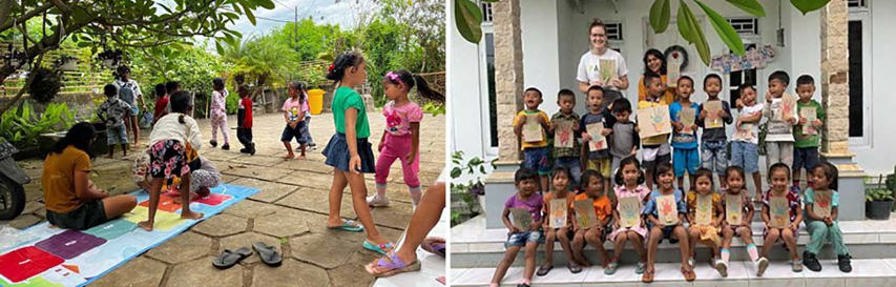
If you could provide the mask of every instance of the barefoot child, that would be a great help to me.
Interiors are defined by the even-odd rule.
[[[213,148],[217,146],[217,133],[219,129],[222,134],[224,142],[222,146],[222,150],[229,150],[229,132],[227,123],[226,98],[228,96],[228,92],[225,88],[224,81],[222,78],[215,78],[213,81],[213,87],[211,107],[211,115],[212,137],[210,144]]]
[[[707,95],[707,99],[699,108],[700,113],[697,122],[698,126],[703,129],[701,140],[701,149],[702,167],[709,169],[719,176],[720,187],[721,191],[727,188],[727,182],[724,176],[725,170],[728,166],[728,145],[726,131],[726,125],[732,124],[733,120],[731,113],[729,102],[720,99],[719,95],[722,89],[722,80],[720,76],[716,74],[707,74],[704,79],[703,83],[704,89]],[[713,104],[716,101],[720,109],[712,111],[707,111],[706,107]],[[706,125],[706,119],[715,119],[716,125]]]
[[[644,242],[647,232],[643,218],[640,216],[641,208],[648,198],[650,191],[644,184],[645,179],[644,174],[636,157],[630,156],[621,160],[619,169],[617,170],[615,178],[616,186],[614,190],[617,201],[616,207],[613,212],[614,224],[614,232],[608,237],[615,242],[614,251],[614,255],[612,259],[604,273],[608,275],[614,274],[618,266],[619,259],[622,254],[626,241],[630,241],[633,248],[639,256],[639,261],[636,266],[635,274],[643,274],[647,258],[646,250],[644,247]],[[639,223],[628,226],[623,224],[623,213],[633,213],[637,215]],[[631,206],[624,206],[617,202],[628,201],[631,197],[638,202],[636,210],[624,210],[624,208],[631,208]]]
[[[696,170],[701,165],[698,147],[697,134],[696,115],[699,109],[699,105],[691,101],[690,97],[693,92],[693,79],[687,76],[682,76],[677,82],[678,100],[669,106],[670,116],[672,121],[673,131],[671,142],[673,149],[673,167],[674,173],[677,179],[678,188],[683,190],[693,190]],[[683,180],[685,172],[688,174],[689,186],[685,189]],[[692,112],[684,117],[685,110]]]
[[[549,133],[552,134],[555,142],[551,149],[555,167],[565,167],[569,172],[570,185],[577,186],[577,180],[581,177],[582,169],[582,164],[580,160],[579,143],[576,133],[579,129],[580,116],[573,110],[576,104],[575,95],[570,89],[563,89],[558,92],[557,99],[557,103],[560,109],[557,113],[553,114],[550,120],[551,123]],[[571,141],[570,146],[559,146],[555,143],[562,140]],[[572,130],[567,130],[561,129],[564,125]],[[562,139],[565,135],[566,139]]]
[[[767,258],[771,247],[779,240],[783,240],[788,250],[792,260],[792,272],[802,272],[802,264],[797,252],[797,238],[799,225],[803,218],[803,212],[801,206],[801,201],[798,189],[791,187],[789,178],[791,174],[787,165],[779,162],[772,165],[768,172],[770,188],[764,195],[762,199],[763,205],[761,215],[766,228],[764,236],[764,244],[762,250],[762,257]],[[773,221],[771,212],[773,201],[782,201],[787,206],[778,206],[778,208],[785,209],[781,212],[786,213],[782,219]],[[763,275],[758,272],[757,276]]]
[[[713,190],[712,170],[701,168],[696,171],[694,190],[687,193],[686,200],[688,207],[688,217],[690,224],[688,237],[690,241],[689,246],[691,253],[690,265],[694,267],[696,244],[699,242],[711,248],[713,258],[712,263],[722,277],[727,277],[727,265],[721,259],[715,258],[719,252],[719,248],[721,241],[719,234],[723,211],[721,203],[721,196]]]
[[[609,179],[611,171],[612,160],[608,146],[595,150],[591,150],[591,142],[594,140],[588,132],[589,125],[598,125],[603,128],[601,135],[605,137],[609,136],[612,132],[612,125],[608,125],[612,117],[606,109],[603,99],[606,91],[600,86],[591,86],[587,91],[587,103],[588,109],[586,113],[582,115],[579,129],[583,143],[581,149],[580,157],[585,170],[592,170],[596,171],[600,174],[602,179]],[[609,192],[609,182],[605,182],[600,185],[604,188],[603,193]],[[580,185],[584,185],[580,181]]]
[[[669,142],[669,134],[664,134],[641,139],[643,155],[643,165],[645,169],[648,189],[654,189],[654,181],[657,177],[656,167],[661,163],[669,163],[671,160],[671,148]],[[660,76],[652,72],[644,73],[644,83],[647,89],[648,93],[646,100],[638,101],[638,109],[656,107],[667,107],[660,99],[666,89],[665,85]]]
[[[281,139],[288,153],[283,159],[288,160],[295,158],[290,142],[294,137],[300,147],[300,159],[305,159],[305,143],[301,131],[304,124],[305,115],[308,111],[306,103],[307,99],[305,94],[302,91],[304,88],[302,84],[296,81],[290,81],[288,90],[290,97],[285,100],[281,109],[284,113],[284,118],[287,124],[282,132]]]
[[[385,255],[394,248],[394,244],[383,237],[376,228],[366,200],[367,192],[364,173],[374,173],[374,159],[371,145],[368,140],[370,131],[365,105],[361,96],[351,88],[364,82],[367,76],[365,59],[357,52],[348,52],[338,56],[330,68],[326,77],[336,83],[332,104],[335,132],[322,152],[328,165],[334,167],[333,180],[329,195],[329,214],[327,226],[331,229],[359,232],[367,230],[366,237],[362,244],[363,248]],[[351,221],[341,219],[340,213],[343,191],[346,186],[350,186],[354,210],[364,228]],[[299,83],[293,83],[291,87],[294,99],[298,99]],[[285,143],[289,151],[289,144]],[[303,118],[298,116],[295,120]]]
[[[610,259],[608,254],[603,245],[606,238],[610,231],[608,226],[609,222],[612,217],[612,208],[613,204],[605,192],[604,184],[606,181],[597,170],[585,170],[580,181],[582,186],[583,192],[575,196],[575,201],[591,201],[597,222],[587,226],[577,220],[573,220],[575,235],[572,243],[573,253],[576,261],[586,266],[591,266],[584,254],[584,248],[586,243],[594,247],[597,251],[602,261],[601,266],[606,267]]]
[[[812,186],[812,180],[811,171],[819,162],[818,149],[820,145],[820,136],[818,132],[823,125],[823,121],[826,116],[823,106],[819,102],[812,99],[815,91],[814,79],[809,75],[801,75],[797,80],[797,84],[796,91],[799,97],[797,103],[799,120],[798,125],[793,128],[793,135],[795,139],[792,176],[793,185],[799,186],[802,170],[806,169],[807,186]],[[812,109],[816,112],[814,114],[810,113]],[[815,118],[813,120],[807,116]]]
[[[238,117],[237,138],[244,147],[239,151],[242,153],[247,153],[251,155],[254,155],[256,151],[252,133],[253,119],[253,102],[249,94],[248,88],[244,85],[243,85],[238,88],[238,93],[241,99],[238,108]]]
[[[742,168],[737,166],[731,166],[726,169],[724,177],[728,183],[726,191],[722,198],[726,213],[722,225],[722,247],[720,252],[720,256],[723,263],[727,268],[730,256],[730,248],[734,236],[739,236],[746,246],[747,253],[757,270],[757,274],[762,274],[768,266],[768,260],[765,258],[759,258],[758,250],[753,241],[752,235],[751,224],[754,213],[753,203],[748,195],[746,188],[745,174]],[[734,216],[737,214],[730,210],[740,210],[740,216]]]
[[[518,112],[513,122],[514,131],[520,143],[524,156],[523,166],[536,171],[539,175],[539,191],[546,191],[548,187],[548,176],[550,172],[550,166],[549,157],[550,149],[547,145],[546,131],[550,130],[550,122],[546,113],[538,108],[543,101],[542,92],[533,86],[525,90],[523,97],[523,101],[525,105],[525,109]],[[523,134],[524,125],[537,125],[541,133],[540,140],[537,138],[528,138]]]
[[[417,94],[427,99],[443,99],[444,96],[430,89],[428,85],[424,79],[405,70],[389,71],[384,77],[383,84],[385,94],[391,100],[383,107],[383,115],[386,119],[386,128],[383,132],[378,148],[380,153],[376,163],[375,181],[376,185],[376,194],[367,198],[368,204],[372,206],[389,206],[389,201],[386,195],[387,181],[391,166],[397,158],[401,163],[404,181],[408,188],[414,209],[418,205],[421,197],[420,181],[418,177],[419,167],[419,147],[420,123],[423,117],[423,110],[408,98],[408,94],[416,83],[417,89]]]
[[[108,99],[97,109],[97,114],[100,119],[105,122],[107,129],[107,142],[109,149],[108,158],[113,158],[115,144],[120,144],[123,152],[123,156],[127,156],[128,136],[125,125],[125,118],[128,114],[130,106],[118,97],[118,90],[116,86],[108,83],[104,88],[104,93]]]
[[[650,230],[648,248],[647,267],[642,277],[642,282],[647,283],[653,282],[655,271],[654,265],[658,246],[661,240],[668,239],[670,243],[674,244],[682,241],[679,245],[681,257],[681,271],[687,281],[694,281],[696,276],[688,261],[690,253],[688,246],[688,237],[687,232],[683,225],[687,211],[687,207],[684,201],[684,193],[679,189],[675,189],[673,183],[675,179],[671,165],[667,161],[657,164],[656,175],[657,188],[652,191],[642,213],[647,216]],[[664,220],[660,219],[661,208],[667,214],[673,214]],[[662,203],[658,202],[665,196]]]
[[[532,276],[535,270],[535,255],[538,244],[542,241],[542,233],[539,229],[542,223],[543,198],[536,192],[538,185],[538,176],[534,171],[524,167],[517,170],[514,177],[515,184],[518,192],[509,198],[505,203],[502,215],[502,222],[509,231],[507,240],[504,245],[506,250],[503,259],[498,265],[491,280],[490,287],[497,287],[511,265],[515,260],[520,249],[525,247],[525,266],[522,280],[518,286],[530,287]],[[509,220],[512,210],[526,210],[531,218],[531,223],[522,228],[518,225],[524,225],[524,223]]]
[[[839,207],[839,194],[837,190],[838,172],[834,165],[825,161],[815,166],[811,173],[813,185],[804,192],[807,220],[807,228],[811,238],[803,254],[803,263],[809,269],[816,272],[821,271],[822,267],[819,263],[817,256],[826,240],[830,240],[838,259],[838,267],[841,272],[851,272],[852,268],[849,251],[843,240],[843,235],[837,220]]]
[[[190,169],[187,163],[186,148],[187,143],[197,150],[201,147],[201,136],[197,122],[185,114],[192,112],[193,105],[190,101],[190,93],[182,91],[174,94],[170,100],[172,112],[159,120],[154,127],[150,135],[150,165],[149,172],[152,177],[149,187],[149,204],[148,219],[138,224],[141,228],[152,232],[156,210],[158,206],[162,182],[177,176],[181,176],[183,190],[189,190]],[[181,217],[185,219],[199,219],[203,217],[203,213],[191,212],[189,204],[183,204],[182,208]],[[189,192],[181,192],[181,202],[189,202]]]
[[[738,100],[739,112],[735,119],[735,131],[732,137],[731,144],[731,155],[730,166],[740,166],[747,174],[751,174],[754,182],[755,192],[749,195],[751,201],[758,196],[762,188],[761,179],[758,164],[759,157],[758,150],[759,137],[758,134],[758,126],[761,119],[764,104],[757,102],[756,97],[756,90],[752,85],[744,84],[737,89],[740,96]]]
[[[570,219],[573,214],[572,205],[574,201],[575,195],[570,189],[570,181],[571,179],[569,170],[564,167],[555,167],[552,174],[552,191],[544,194],[544,215],[549,220],[544,220],[543,229],[546,233],[545,248],[545,261],[538,269],[536,275],[541,276],[545,276],[553,267],[553,261],[554,241],[559,240],[562,248],[566,254],[568,262],[567,266],[571,273],[575,274],[582,271],[581,267],[577,264],[573,258],[571,250],[569,232],[572,224]],[[564,219],[558,219],[566,223],[560,227],[552,227],[552,221],[559,220],[551,217],[551,202],[554,200],[561,200],[563,208],[567,209],[566,216]]]

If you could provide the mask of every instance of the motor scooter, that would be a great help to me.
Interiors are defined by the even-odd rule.
[[[15,161],[11,156],[19,151],[10,143],[4,139],[0,138],[0,220],[10,220],[18,216],[24,208],[26,201],[24,189],[23,185],[30,183],[31,180],[24,171]]]

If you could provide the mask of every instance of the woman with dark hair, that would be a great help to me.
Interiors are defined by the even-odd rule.
[[[667,70],[665,58],[660,50],[654,49],[650,49],[645,52],[643,59],[642,58],[646,70],[654,73],[660,75],[661,79],[664,84],[667,83]],[[665,94],[660,98],[660,102],[669,106],[674,100],[674,88],[668,88],[668,85]],[[647,90],[644,84],[644,77],[642,76],[638,83],[638,91],[639,101],[645,101],[647,96]]]
[[[91,170],[91,158],[90,147],[94,140],[96,133],[92,125],[86,122],[81,122],[73,126],[46,157],[41,178],[46,208],[46,218],[52,224],[62,228],[76,229],[83,230],[98,225],[132,210],[136,205],[136,197],[129,195],[121,195],[111,196],[104,190],[97,188],[89,178],[89,174]]]

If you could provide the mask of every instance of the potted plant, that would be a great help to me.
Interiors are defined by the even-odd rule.
[[[451,225],[454,226],[470,219],[482,213],[482,207],[478,197],[485,194],[485,186],[481,179],[486,173],[486,164],[490,164],[493,170],[495,167],[494,163],[497,159],[490,161],[486,161],[478,157],[474,157],[464,162],[462,151],[457,151],[452,154],[452,159],[451,182],[450,186],[451,194]],[[473,178],[465,183],[460,183],[458,179],[464,176]]]
[[[888,220],[890,216],[893,207],[894,201],[893,191],[885,185],[882,184],[883,176],[879,177],[878,186],[866,189],[866,217],[870,219],[881,220]]]

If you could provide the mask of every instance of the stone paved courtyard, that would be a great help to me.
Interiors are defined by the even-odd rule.
[[[363,266],[376,258],[376,254],[360,248],[365,233],[330,231],[325,228],[328,208],[328,192],[332,178],[332,168],[323,164],[324,158],[320,153],[333,132],[332,114],[314,116],[310,130],[318,146],[317,150],[309,151],[307,159],[284,161],[285,149],[279,139],[284,124],[281,114],[256,114],[253,131],[258,151],[254,156],[240,154],[235,129],[230,129],[231,151],[204,145],[200,153],[211,160],[221,172],[224,182],[259,188],[259,193],[228,208],[224,212],[195,225],[187,231],[134,259],[95,282],[92,286],[368,286],[375,280],[364,271]],[[395,163],[390,174],[390,183],[387,194],[392,201],[392,207],[373,209],[374,220],[381,233],[391,240],[398,241],[412,213],[410,200],[402,181],[399,163]],[[424,117],[420,138],[421,170],[419,175],[424,188],[435,181],[444,165],[445,151],[445,117]],[[233,268],[222,271],[214,268],[209,262],[223,250],[247,246],[259,240],[278,246],[284,256],[284,264],[277,268],[266,267],[254,254]],[[99,157],[93,161],[95,173],[91,177],[99,186],[114,195],[129,192],[137,189],[130,176],[131,160],[122,160],[118,150],[113,160]],[[45,212],[40,181],[42,159],[20,162],[34,181],[26,187],[28,203],[23,214],[14,220],[0,224],[22,229],[43,221]],[[379,112],[369,112],[373,147],[377,146],[385,122]],[[342,203],[342,217],[355,219],[350,192],[347,188]],[[208,120],[198,120],[207,145],[211,132]],[[374,180],[372,175],[367,175],[369,193],[373,193]],[[149,130],[143,130],[141,145],[145,145]],[[236,126],[235,116],[229,116],[229,126]]]

